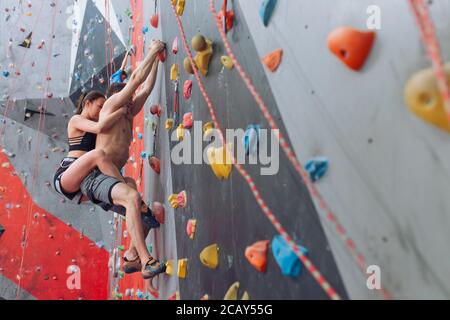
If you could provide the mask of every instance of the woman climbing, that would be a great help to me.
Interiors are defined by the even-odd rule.
[[[96,141],[96,135],[109,129],[123,116],[127,115],[129,108],[125,106],[119,109],[101,121],[99,121],[99,114],[106,100],[105,96],[100,91],[93,91],[82,95],[79,99],[77,105],[77,114],[70,119],[68,126],[69,154],[63,159],[54,176],[54,186],[56,191],[70,200],[80,197],[77,202],[81,201],[80,185],[87,175],[96,168],[106,175],[116,178],[121,181],[125,182],[117,167],[107,158],[104,151],[100,149],[95,149]]]

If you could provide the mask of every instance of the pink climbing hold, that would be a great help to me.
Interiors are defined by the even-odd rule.
[[[183,94],[185,99],[188,100],[191,98],[192,92],[193,83],[192,80],[186,80],[184,84]]]
[[[160,164],[160,160],[156,157],[153,156],[149,158],[149,164],[152,169],[155,173],[159,175],[161,171]]]
[[[176,37],[173,42],[172,47],[172,51],[174,55],[175,53],[175,56],[178,52],[179,44],[178,37]]]
[[[191,112],[184,114],[183,119],[183,127],[186,129],[191,129],[193,125],[193,113]]]
[[[159,202],[153,202],[152,207],[152,211],[155,218],[160,224],[164,224],[165,220],[165,210],[163,205]]]
[[[152,105],[150,109],[150,113],[153,115],[158,115],[156,116],[161,117],[162,113],[162,109],[160,105]]]

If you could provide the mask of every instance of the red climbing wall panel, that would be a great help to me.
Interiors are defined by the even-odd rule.
[[[0,223],[6,230],[0,238],[0,262],[1,274],[9,279],[38,299],[107,299],[108,270],[108,252],[97,247],[94,242],[51,214],[30,201],[30,195],[18,176],[14,172],[14,168],[5,155],[0,152],[0,161],[3,165],[0,169],[0,207]],[[70,265],[77,265],[80,270],[81,286],[80,290],[69,290],[66,283],[70,274],[65,273]],[[25,238],[26,229],[28,234],[24,249],[21,244]]]

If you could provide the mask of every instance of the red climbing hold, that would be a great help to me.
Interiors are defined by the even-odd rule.
[[[334,54],[346,65],[351,69],[356,71],[360,70],[363,66],[371,51],[376,35],[376,33],[372,31],[365,32],[349,27],[341,27],[331,32],[327,40],[330,51]]]
[[[163,63],[166,61],[167,53],[166,49],[162,50],[162,51],[158,53],[158,58],[162,64]]]
[[[165,220],[165,210],[163,205],[159,202],[153,202],[152,207],[151,209],[155,218],[160,224],[164,224]]]
[[[162,113],[162,109],[160,105],[152,105],[150,109],[150,113],[153,115],[158,115],[156,116],[161,117]]]
[[[265,272],[266,268],[267,260],[267,255],[270,241],[266,240],[264,241],[260,241],[246,248],[245,255],[249,262],[260,272]]]
[[[159,175],[161,171],[160,166],[160,160],[156,157],[153,156],[149,158],[149,164],[152,169]]]
[[[184,98],[187,100],[191,98],[193,84],[192,80],[186,80],[184,84],[183,93]]]
[[[183,119],[183,127],[186,129],[191,129],[193,125],[193,113],[191,112],[184,114]]]
[[[159,16],[158,14],[154,14],[151,16],[150,23],[156,30],[158,28],[159,22]]]
[[[271,53],[265,57],[264,56],[263,61],[266,66],[271,72],[275,72],[278,68],[281,63],[282,58],[283,54],[283,52],[282,48]]]

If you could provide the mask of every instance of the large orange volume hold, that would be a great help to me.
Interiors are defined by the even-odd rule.
[[[340,27],[331,32],[327,40],[330,51],[334,54],[346,65],[351,69],[357,71],[361,69],[366,61],[371,51],[376,35],[376,33],[372,31],[365,32],[349,27]]]

